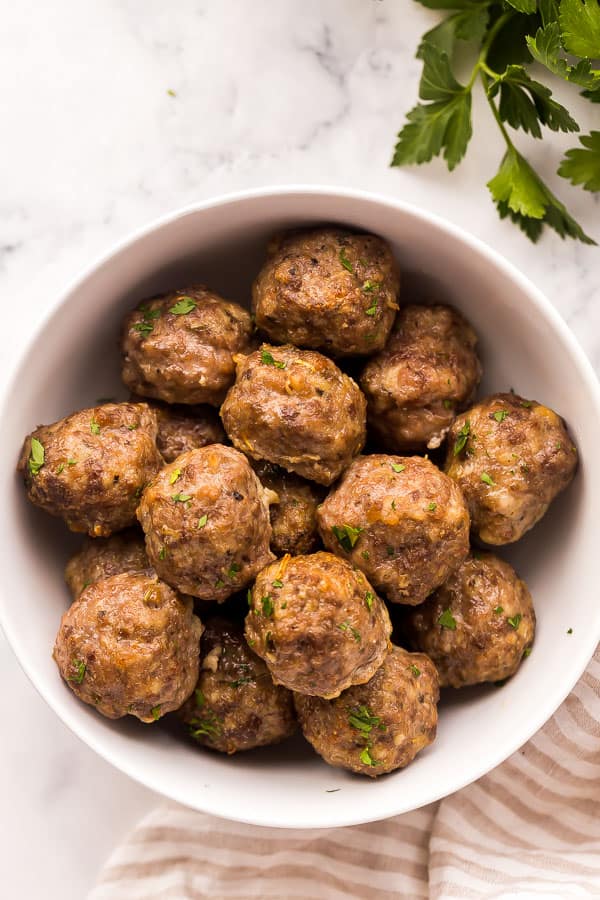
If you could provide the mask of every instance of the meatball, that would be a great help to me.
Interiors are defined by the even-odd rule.
[[[124,321],[122,337],[122,377],[125,384],[137,394],[171,403],[220,405],[235,377],[234,354],[244,352],[249,346],[253,327],[249,313],[236,303],[227,301],[203,286],[196,286],[183,290],[169,292],[150,299],[131,312]]]
[[[466,557],[469,547],[469,516],[462,496],[456,485],[427,459],[376,454],[362,457],[354,462],[317,511],[319,530],[326,547],[349,560],[365,573],[376,589],[393,602],[418,605],[455,570]]]
[[[308,556],[286,557],[270,565],[259,574],[248,598],[250,610],[246,618],[245,632],[249,645],[266,663],[275,682],[298,692],[325,697],[336,697],[349,686],[366,682],[381,664],[390,646],[391,625],[387,609],[361,572],[329,553],[319,552]]]
[[[473,531],[481,541],[491,545],[501,545],[516,541],[542,518],[554,498],[568,486],[574,476],[577,464],[577,451],[562,419],[549,408],[511,393],[499,393],[486,398],[458,417],[450,430],[445,470],[462,490],[470,512]]]
[[[392,333],[384,349],[368,362],[360,377],[360,384],[366,396],[369,428],[386,449],[402,452],[440,446],[458,410],[463,408],[473,397],[481,376],[481,368],[475,349],[477,338],[471,327],[457,311],[447,306],[418,306],[410,305],[400,310]]]
[[[162,456],[166,462],[171,462],[184,452],[216,443],[222,444],[226,440],[226,436],[217,413],[211,406],[172,406],[160,404],[151,404],[157,413],[158,427],[157,446]]]
[[[201,669],[196,689],[180,711],[180,715],[192,738],[207,747],[230,754],[280,742],[296,731],[296,721],[291,691],[274,684],[265,663],[250,650],[244,638],[241,627],[221,618],[214,618],[208,622],[201,644]]]
[[[383,347],[393,324],[399,290],[399,273],[389,245],[382,238],[369,234],[359,234],[336,228],[321,228],[315,230],[286,233],[273,239],[268,248],[268,257],[253,286],[253,304],[257,325],[274,341],[323,350],[333,355],[370,354]]]
[[[321,484],[330,485],[361,450],[366,436],[366,402],[358,386],[330,360],[316,352],[299,350],[291,346],[274,347],[264,344],[260,350],[237,360],[237,378],[221,409],[221,415],[226,432],[236,447],[257,460],[266,460]]]
[[[91,537],[107,536],[135,523],[135,513],[143,487],[154,477],[163,462],[156,446],[157,426],[156,415],[145,403],[109,403],[77,412],[53,424],[39,427],[25,439],[17,469],[23,476],[29,500],[52,515],[62,517],[73,532],[87,532]]]
[[[65,570],[65,580],[75,600],[86,587],[100,580],[117,574],[150,570],[150,565],[146,555],[143,535],[132,529],[106,538],[90,539],[86,538],[81,549],[70,558]]]
[[[497,682],[512,676],[519,666],[525,652],[530,648],[535,633],[535,615],[529,590],[508,563],[491,554],[482,554],[468,558],[423,605],[410,611],[404,623],[405,632],[412,647],[427,654],[436,665],[442,686],[460,687],[486,682]]]
[[[407,766],[419,752],[435,740],[437,725],[437,705],[439,697],[438,674],[428,656],[408,652],[394,645],[380,667],[367,683],[352,687],[333,700],[295,694],[294,698],[299,721],[305,737],[328,764],[373,777]]]
[[[278,499],[270,507],[270,519],[272,528],[271,547],[276,556],[282,556],[288,553],[299,555],[309,553],[314,550],[319,542],[317,530],[316,511],[324,492],[314,484],[269,463],[255,463],[254,468],[262,484],[276,494]]]
[[[230,447],[216,444],[186,452],[165,467],[143,493],[137,514],[146,536],[146,548],[149,560],[161,579],[184,593],[206,600],[222,601],[249,583],[263,567],[274,559],[269,547],[271,532],[268,505],[272,497],[262,486],[243,454]]]
[[[193,692],[199,673],[199,645],[203,627],[193,611],[191,598],[184,598],[154,575],[143,573],[124,573],[101,580],[87,587],[63,616],[56,640],[53,655],[63,678],[79,699],[93,706],[106,717],[114,719],[130,714],[145,722],[153,722],[166,713],[178,709]]]

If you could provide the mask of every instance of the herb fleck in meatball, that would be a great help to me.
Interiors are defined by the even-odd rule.
[[[85,539],[81,549],[70,558],[65,570],[65,580],[75,600],[86,587],[102,579],[127,572],[140,572],[151,569],[146,555],[143,535],[136,530],[132,529],[114,535],[108,538]]]
[[[266,460],[309,479],[325,485],[331,484],[362,448],[365,438],[366,402],[358,386],[330,360],[316,352],[299,350],[290,346],[273,347],[264,344],[260,350],[237,360],[237,376],[235,385],[231,388],[221,410],[221,415],[226,432],[236,447],[257,460]]]
[[[253,329],[249,313],[236,303],[226,301],[205,287],[196,286],[185,290],[171,292],[149,299],[129,314],[124,321],[122,340],[122,379],[134,393],[172,403],[220,405],[235,376],[234,354],[244,352],[249,346]]]
[[[214,618],[208,622],[201,644],[201,670],[196,689],[181,710],[180,715],[190,734],[196,741],[213,749],[230,754],[280,742],[296,731],[296,721],[291,691],[274,684],[265,663],[249,649],[240,627],[220,618]]]
[[[442,686],[461,687],[480,683],[501,681],[513,675],[532,643],[535,631],[535,615],[529,591],[509,564],[490,554],[482,554],[468,558],[424,604],[409,613],[403,625],[412,647],[427,654],[436,665]]]
[[[456,418],[449,435],[446,471],[462,490],[469,508],[473,530],[483,542],[493,545],[500,545],[516,541],[542,518],[554,498],[570,484],[577,466],[577,451],[562,419],[550,409],[534,401],[526,400],[515,394],[493,394]]]
[[[250,611],[246,618],[245,632],[249,645],[266,663],[275,682],[298,692],[333,698],[351,685],[366,682],[381,664],[388,650],[391,625],[386,607],[373,590],[363,574],[329,553],[320,552],[311,555],[294,557],[287,556],[270,565],[259,574],[249,597]]]
[[[150,562],[162,579],[183,592],[205,600],[222,601],[248,584],[264,566],[274,558],[269,549],[271,534],[268,504],[272,497],[262,486],[243,454],[230,447],[216,444],[185,453],[163,468],[143,494],[138,511],[138,517],[146,536],[146,549]]]
[[[378,454],[360,457],[353,463],[318,510],[319,532],[327,548],[349,560],[364,572],[376,589],[393,602],[418,605],[457,568],[467,555],[469,546],[469,516],[462,496],[455,484],[429,461],[420,457],[405,457]]]
[[[369,427],[384,447],[393,451],[404,451],[439,447],[458,410],[471,400],[481,376],[481,368],[475,349],[477,338],[471,327],[457,311],[447,306],[418,306],[410,305],[400,310],[392,333],[384,349],[368,362],[360,378],[360,384],[366,396]]]
[[[419,752],[435,740],[437,725],[437,705],[439,697],[438,677],[434,666],[426,655],[410,653],[395,645],[368,683],[352,687],[333,700],[296,694],[294,698],[299,719],[304,735],[316,751],[328,764],[373,777],[407,766]]]
[[[153,722],[166,713],[178,709],[191,694],[197,681],[199,668],[199,645],[203,627],[199,619],[193,614],[192,603],[152,575],[125,573],[101,580],[89,586],[64,614],[56,640],[53,655],[63,678],[79,699],[93,706],[106,717],[114,719],[130,714],[145,722]]]
[[[262,484],[276,494],[278,499],[270,507],[270,517],[272,528],[271,548],[277,557],[289,553],[297,555],[309,553],[314,550],[319,542],[316,515],[317,508],[323,497],[324,492],[313,483],[309,482],[270,463],[255,463],[253,467],[257,473]]]
[[[168,405],[155,403],[151,405],[157,413],[158,427],[157,446],[162,456],[167,463],[172,462],[184,452],[217,443],[221,444],[225,441],[226,437],[216,410],[208,406],[196,406]]]
[[[334,355],[369,354],[383,347],[393,323],[399,290],[399,273],[389,245],[382,238],[369,234],[358,234],[335,228],[321,228],[316,230],[286,233],[272,240],[268,248],[269,256],[253,286],[253,305],[257,323],[274,341],[323,350]]]
[[[94,537],[105,536],[134,524],[136,510],[142,490],[162,465],[162,459],[156,447],[157,423],[155,414],[145,403],[109,403],[77,412],[53,424],[39,427],[25,439],[17,469],[23,476],[29,499],[50,514],[63,518],[72,531],[85,532]]]

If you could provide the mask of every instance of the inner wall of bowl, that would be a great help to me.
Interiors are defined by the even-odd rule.
[[[4,412],[1,473],[4,500],[0,513],[5,561],[0,577],[6,630],[28,674],[63,720],[97,750],[135,778],[181,802],[231,818],[278,826],[329,826],[380,818],[418,806],[457,789],[503,759],[548,717],[582,669],[582,654],[591,652],[590,635],[600,631],[595,582],[595,515],[600,499],[599,482],[591,464],[600,437],[597,411],[585,375],[550,319],[506,269],[452,233],[412,213],[359,197],[301,193],[247,198],[187,213],[129,244],[87,277],[66,299],[30,349],[18,372],[10,408]],[[499,552],[514,563],[531,588],[539,619],[535,650],[515,678],[502,688],[455,693],[441,704],[438,740],[406,770],[373,782],[327,767],[300,741],[230,759],[195,749],[163,729],[130,721],[108,722],[77,701],[61,681],[50,656],[54,637],[68,598],[62,579],[63,564],[77,541],[58,523],[28,505],[13,470],[22,438],[38,423],[49,422],[108,395],[127,396],[119,382],[118,337],[121,318],[137,300],[161,290],[201,280],[226,296],[247,304],[252,281],[262,261],[267,237],[280,228],[327,220],[380,233],[391,242],[405,274],[403,300],[451,301],[468,317],[480,335],[485,376],[481,392],[511,388],[549,404],[566,418],[585,461],[572,488],[556,502],[547,518],[516,547]]]

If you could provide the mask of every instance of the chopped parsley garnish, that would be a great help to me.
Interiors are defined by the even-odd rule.
[[[167,88],[167,93],[170,97],[174,97],[173,98],[177,96],[176,92],[172,89],[170,88],[168,90]]]
[[[352,550],[356,544],[363,529],[359,527],[354,527],[346,524],[342,526],[336,525],[332,526],[332,531],[342,548],[348,552]]]
[[[347,621],[338,625],[338,629],[344,632],[349,631],[351,632],[352,636],[357,643],[361,643],[361,635],[359,631],[353,627],[350,623]]]
[[[283,587],[283,583],[281,580],[277,579],[272,582],[272,586],[276,588],[281,588]]]
[[[197,524],[197,528],[200,529],[204,528],[206,525],[208,520],[208,516],[209,515],[205,514],[199,518]]]
[[[457,437],[454,444],[453,452],[455,456],[459,455],[466,446],[470,433],[470,420],[467,420],[458,433]]]
[[[176,503],[180,502],[183,503],[188,503],[192,499],[191,495],[180,492],[172,495],[172,500]]]
[[[533,403],[533,401],[525,400],[521,400],[520,405],[520,406],[524,408],[528,408],[532,407]]]
[[[93,417],[90,423],[90,430],[92,434],[96,435],[100,434],[100,425],[96,422],[94,418]]]
[[[33,476],[37,475],[44,464],[45,460],[45,449],[41,442],[36,438],[31,438],[31,445],[30,456],[28,462],[29,471]]]
[[[347,256],[345,247],[342,247],[339,254],[339,258],[342,265],[346,270],[352,274],[354,274],[354,270],[353,266],[351,262]]]
[[[452,630],[456,630],[456,621],[451,612],[449,608],[441,613],[437,621],[440,626],[447,629]]]
[[[235,688],[237,688],[245,684],[254,683],[254,679],[248,676],[244,676],[236,680],[229,682],[229,685]]]
[[[218,737],[222,731],[222,722],[216,714],[211,710],[207,709],[201,718],[195,717],[189,721],[188,726],[189,732],[192,737],[197,739],[204,736],[211,738]]]
[[[138,486],[135,491],[133,496],[137,499],[139,499],[144,489],[144,486]]]
[[[165,546],[162,546],[160,551],[159,554],[159,558],[160,560],[164,560],[166,558],[167,554],[167,550]]]
[[[366,560],[369,560],[370,556],[370,554],[368,550],[363,550],[361,553],[361,557]]]
[[[230,580],[234,580],[236,576],[239,573],[241,566],[235,562],[232,562],[229,569],[226,574]]]
[[[364,704],[351,710],[348,719],[349,724],[354,728],[358,730],[365,735],[369,735],[374,727],[382,731],[386,731],[386,726],[382,721],[381,717],[374,715],[370,708]]]
[[[443,401],[443,405],[446,410],[450,410],[453,409],[453,401],[449,399],[444,399]]]
[[[248,607],[251,608],[252,606],[252,590],[249,588],[247,591],[247,599]]]
[[[174,306],[170,307],[169,312],[175,315],[186,315],[198,307],[196,303],[190,296],[182,296],[175,304]]]
[[[374,599],[374,595],[371,591],[367,591],[364,598],[365,602],[366,605],[369,611],[371,611],[373,605]]]
[[[569,635],[573,633],[573,628],[569,628],[567,631],[568,636]]]
[[[523,658],[527,658],[531,653],[532,651],[532,647],[526,647],[523,653]]]
[[[225,583],[222,579],[218,579],[215,584],[215,588],[218,589],[225,587]]]
[[[489,486],[495,486],[495,483],[493,479],[487,472],[483,472],[481,475],[481,481]]]
[[[363,283],[362,288],[363,292],[370,293],[378,291],[381,285],[377,282],[374,282],[370,280],[367,280]]]
[[[87,666],[85,662],[77,659],[73,659],[72,662],[73,669],[75,670],[75,674],[72,676],[70,676],[68,680],[77,684],[81,684],[85,676]]]
[[[421,673],[421,671],[416,665],[412,664],[409,666],[411,673],[412,673],[414,677],[419,677]]]
[[[494,614],[498,615],[502,614],[503,610],[503,608],[500,604],[493,609]]]
[[[63,472],[65,467],[64,464],[61,463],[57,468],[56,470],[56,474],[59,475]]]
[[[400,473],[404,471],[407,467],[403,464],[393,463],[391,465],[392,470],[396,473]]]
[[[376,315],[378,308],[377,298],[374,296],[372,303],[365,311],[365,315],[372,317]]]
[[[519,626],[523,616],[519,613],[512,617],[506,617],[509,624],[513,629],[517,630]]]
[[[133,330],[137,331],[145,337],[153,331],[154,327],[154,320],[160,316],[160,309],[150,309],[146,307],[140,307],[139,312],[142,313],[143,318],[141,322],[138,322],[133,325]]]
[[[276,360],[270,352],[265,350],[261,350],[261,361],[263,364],[273,366],[280,369],[286,369],[286,364],[284,361]]]
[[[173,484],[178,480],[181,475],[181,470],[177,467],[172,473],[169,479],[169,484]]]
[[[161,717],[161,705],[159,704],[151,709],[151,714],[154,721],[158,721]]]
[[[360,760],[365,766],[375,767],[382,764],[380,762],[372,758],[370,752],[370,747],[365,747],[360,754]]]
[[[508,411],[503,409],[493,412],[493,418],[497,421],[495,422],[501,423],[508,415]]]
[[[270,595],[267,595],[261,598],[262,612],[265,617],[272,617],[274,610],[274,605],[272,599]]]
[[[429,503],[427,507],[427,511],[432,512],[436,510],[437,508],[437,503],[433,501]]]
[[[139,424],[129,424],[131,425],[127,425],[127,429],[131,431],[137,430],[139,426]]]

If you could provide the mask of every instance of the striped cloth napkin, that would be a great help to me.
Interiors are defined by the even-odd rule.
[[[582,679],[555,715],[532,740],[489,775],[437,804],[384,821],[340,829],[289,831],[236,824],[171,805],[159,808],[144,819],[110,858],[88,900],[249,900],[253,898],[328,900],[407,898],[496,898],[540,898],[600,897],[600,647]]]

